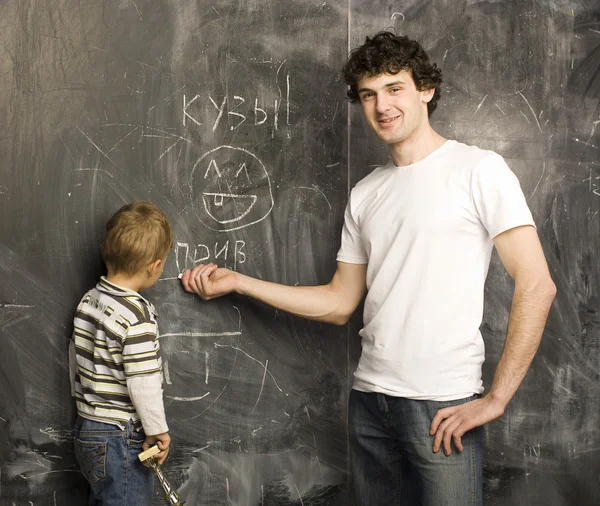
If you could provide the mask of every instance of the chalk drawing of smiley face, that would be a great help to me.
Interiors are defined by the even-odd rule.
[[[269,174],[263,164],[255,155],[244,149],[230,146],[221,146],[209,151],[199,158],[192,169],[191,180],[192,192],[199,191],[201,199],[194,199],[194,206],[201,221],[209,228],[216,231],[228,231],[237,230],[257,223],[266,218],[271,211],[274,204]]]

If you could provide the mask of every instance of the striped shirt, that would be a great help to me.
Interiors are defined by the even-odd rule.
[[[117,425],[123,429],[131,418],[137,428],[141,425],[139,416],[133,404],[127,388],[127,379],[158,374],[162,377],[162,364],[158,339],[157,316],[154,306],[136,292],[111,283],[103,276],[96,287],[86,293],[77,307],[72,338],[76,356],[75,394],[78,413],[88,419]]]

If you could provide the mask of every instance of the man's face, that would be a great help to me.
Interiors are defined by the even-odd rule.
[[[418,91],[410,73],[404,70],[394,74],[382,74],[377,76],[361,78],[357,83],[357,87],[364,114],[367,121],[380,140],[389,145],[403,142],[410,139],[418,134],[419,130],[428,125],[427,104],[433,96],[434,90]]]

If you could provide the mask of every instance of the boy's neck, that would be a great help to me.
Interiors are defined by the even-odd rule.
[[[117,273],[109,271],[106,277],[107,281],[120,287],[129,289],[138,292],[141,290],[144,285],[144,280],[138,275],[129,275],[125,273]]]

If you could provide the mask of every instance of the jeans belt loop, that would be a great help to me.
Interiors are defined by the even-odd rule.
[[[376,393],[377,402],[380,412],[387,414],[388,413],[389,409],[385,394],[380,393]]]

